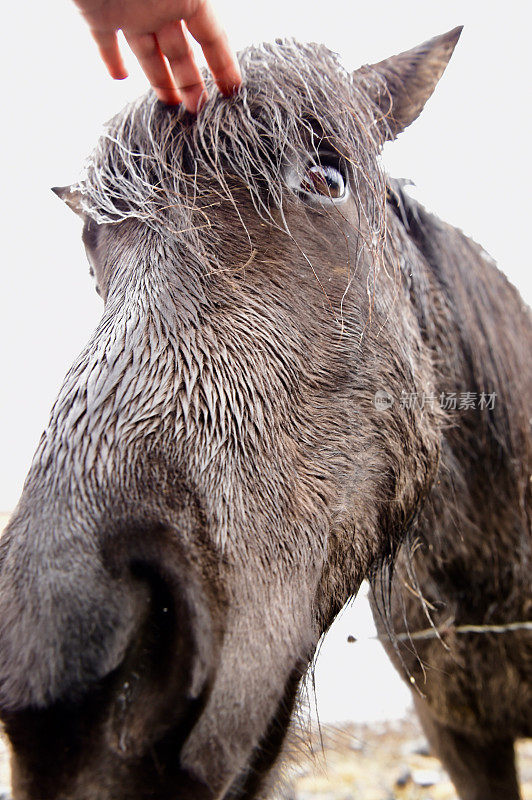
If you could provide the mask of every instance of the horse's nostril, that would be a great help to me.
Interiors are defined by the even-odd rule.
[[[200,615],[203,624],[198,624],[198,605],[203,606],[199,592],[190,591],[190,584],[185,589],[181,581],[149,564],[136,562],[132,567],[134,578],[148,585],[149,599],[146,612],[128,649],[124,660],[116,675],[116,693],[110,717],[110,744],[121,755],[139,754],[171,731],[183,742],[198,716],[204,703],[209,668],[204,655],[210,651],[208,644],[209,626],[204,623],[209,619],[203,607]]]
[[[138,580],[146,584],[148,588],[148,601],[145,618],[141,622],[136,641],[132,642],[128,656],[143,663],[144,670],[148,670],[158,674],[162,678],[171,665],[170,655],[169,651],[177,638],[184,635],[186,619],[178,621],[177,616],[177,611],[180,604],[179,599],[163,576],[152,566],[135,562],[131,569],[133,576]]]

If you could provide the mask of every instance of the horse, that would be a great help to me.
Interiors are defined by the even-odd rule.
[[[514,739],[532,732],[530,617],[530,314],[520,297],[480,247],[426,211],[382,171],[379,151],[418,117],[448,63],[460,33],[459,28],[400,54],[349,74],[326,47],[282,40],[245,50],[239,56],[245,84],[233,98],[221,98],[209,83],[209,98],[197,117],[158,102],[152,92],[127,106],[108,125],[77,184],[54,190],[83,220],[83,240],[104,310],[94,334],[64,379],[15,511],[0,542],[0,715],[11,749],[14,800],[249,800],[270,794],[288,741],[301,682],[321,637],[366,576],[372,580],[374,611],[392,658],[410,684],[425,731],[464,800],[512,800],[519,796],[513,753]]]

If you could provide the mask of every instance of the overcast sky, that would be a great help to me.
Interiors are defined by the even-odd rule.
[[[92,284],[79,239],[80,223],[50,192],[50,186],[73,182],[103,123],[126,102],[145,90],[145,80],[128,54],[131,77],[122,83],[110,81],[74,5],[66,0],[46,0],[40,3],[10,3],[11,28],[5,29],[2,50],[3,97],[1,167],[2,304],[0,318],[0,510],[10,510],[16,502],[35,447],[64,374],[89,337],[102,311]],[[411,177],[417,185],[417,196],[433,210],[478,240],[496,259],[530,304],[532,296],[529,244],[531,228],[530,119],[530,59],[531,3],[508,0],[504,3],[415,0],[351,0],[267,1],[214,0],[235,48],[282,36],[293,36],[303,41],[319,41],[340,52],[348,68],[379,60],[463,23],[466,27],[448,69],[420,119],[394,143],[387,146],[384,156],[388,170],[397,177]],[[380,692],[370,696],[365,688],[365,699],[375,708]],[[345,710],[345,697],[336,695],[338,711]],[[351,681],[366,679],[352,670]]]

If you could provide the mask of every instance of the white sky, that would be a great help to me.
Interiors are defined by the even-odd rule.
[[[102,307],[90,280],[80,241],[79,221],[52,194],[49,187],[73,182],[103,123],[127,101],[145,90],[146,81],[129,55],[130,79],[112,83],[74,6],[66,0],[50,0],[40,3],[10,3],[11,29],[5,30],[2,51],[3,98],[1,223],[2,281],[0,336],[0,509],[10,510],[16,502],[35,447],[64,374],[88,338],[99,317]],[[322,42],[341,53],[348,68],[379,60],[463,23],[465,28],[451,63],[420,119],[384,152],[390,174],[415,179],[419,198],[442,217],[466,230],[489,251],[530,303],[532,299],[532,282],[528,250],[531,230],[530,95],[531,4],[525,0],[500,3],[472,0],[437,2],[410,0],[327,0],[214,1],[235,48],[281,36]]]

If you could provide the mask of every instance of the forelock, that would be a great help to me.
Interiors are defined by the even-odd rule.
[[[383,177],[377,165],[378,138],[373,105],[360,83],[342,67],[337,56],[323,46],[279,39],[276,43],[248,48],[238,55],[243,75],[243,86],[233,98],[222,98],[215,88],[211,76],[205,75],[210,98],[196,119],[182,108],[168,108],[158,101],[152,91],[127,106],[111,120],[88,162],[79,186],[84,210],[98,222],[116,222],[129,218],[140,219],[164,235],[178,236],[183,244],[199,255],[211,250],[217,234],[211,228],[208,207],[214,197],[231,203],[237,214],[245,192],[260,216],[275,225],[271,209],[282,210],[284,202],[296,196],[284,178],[287,164],[299,171],[308,160],[309,150],[325,145],[340,154],[352,166],[355,193],[374,199],[371,226],[379,237],[383,223],[379,211],[383,193]],[[200,174],[208,181],[197,181]]]

